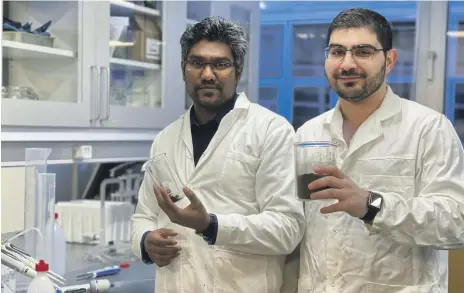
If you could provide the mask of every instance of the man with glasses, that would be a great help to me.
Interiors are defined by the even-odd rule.
[[[193,101],[193,106],[182,116],[157,135],[151,150],[151,157],[164,152],[184,187],[185,197],[174,203],[170,198],[168,192],[163,186],[157,186],[146,176],[140,189],[138,202],[132,224],[133,232],[133,251],[146,263],[154,263],[158,266],[156,272],[155,291],[166,293],[208,293],[212,292],[235,293],[280,293],[284,276],[283,272],[286,255],[290,254],[301,240],[304,229],[304,216],[302,204],[296,199],[295,192],[294,158],[293,147],[294,131],[292,126],[282,117],[248,100],[245,93],[235,93],[243,68],[247,45],[245,34],[240,26],[218,17],[210,17],[186,29],[181,39],[182,55],[181,68],[187,91]]]
[[[306,232],[301,245],[299,287],[300,293],[447,293],[447,252],[442,250],[462,248],[464,243],[464,157],[462,145],[452,125],[445,116],[415,102],[399,98],[387,84],[386,77],[391,71],[397,59],[397,52],[392,45],[392,30],[386,19],[376,12],[365,9],[348,9],[335,17],[329,28],[325,67],[326,78],[340,98],[335,108],[307,122],[297,130],[296,139],[300,141],[330,141],[338,144],[336,166],[319,165],[314,167],[314,172],[324,176],[307,185],[309,190],[324,189],[311,194],[311,200],[305,202]]]

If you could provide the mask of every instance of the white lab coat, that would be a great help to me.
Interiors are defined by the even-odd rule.
[[[235,108],[223,118],[217,132],[195,167],[194,163],[189,111],[165,129],[155,138],[150,155],[166,153],[182,183],[192,189],[210,213],[216,213],[218,220],[218,231],[216,245],[210,246],[192,230],[172,223],[158,205],[153,192],[153,182],[146,176],[140,190],[138,204],[132,220],[133,252],[140,257],[140,242],[143,232],[160,228],[170,228],[179,233],[178,240],[183,249],[179,257],[166,267],[156,268],[155,292],[168,293],[209,293],[213,292],[230,293],[279,293],[282,285],[285,256],[292,252],[301,240],[304,232],[304,215],[302,203],[296,200],[294,171],[293,167],[294,153],[293,149],[294,129],[285,119],[258,105],[250,102],[242,93],[235,102]],[[185,197],[177,203],[181,207],[187,207],[190,201]]]
[[[383,208],[377,215],[371,227],[366,226],[361,220],[340,212],[324,216],[319,211],[321,207],[328,205],[327,201],[305,202],[306,230],[301,247],[299,293],[447,293],[447,271],[446,252],[435,249],[462,248],[464,243],[464,157],[462,145],[448,119],[441,114],[414,102],[398,97],[389,89],[381,107],[362,124],[353,137],[349,148],[344,142],[342,130],[343,119],[338,105],[333,109],[307,122],[297,131],[296,140],[330,140],[340,143],[337,166],[360,187],[382,194],[384,198]]]

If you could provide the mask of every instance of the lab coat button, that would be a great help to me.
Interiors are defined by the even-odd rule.
[[[336,232],[338,230],[335,228],[333,228],[333,232]]]

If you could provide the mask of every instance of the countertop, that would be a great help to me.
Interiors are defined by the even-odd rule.
[[[108,279],[111,283],[115,283],[116,287],[111,288],[109,292],[112,293],[134,292],[139,293],[154,293],[154,289],[155,265],[147,265],[139,260],[128,263],[131,267],[120,270],[122,271],[118,274],[99,278],[100,279]],[[66,260],[66,273],[64,277],[66,278],[66,286],[89,283],[91,280],[86,280],[76,281],[76,276],[87,272],[88,271],[102,268],[106,266],[115,265],[119,265],[119,263],[106,264],[99,261],[87,260],[85,256],[87,252],[96,246],[79,244],[71,244],[67,243]],[[16,274],[16,281],[22,283],[26,286],[30,279],[21,275]],[[16,292],[19,293],[25,292],[28,290],[18,290],[18,286]],[[15,244],[19,244],[18,247],[24,247],[15,241]]]
[[[110,292],[119,293],[127,292],[148,293],[154,293],[154,289],[155,265],[147,265],[140,261],[130,262],[130,268],[122,269],[119,274],[101,278],[105,278],[122,286],[110,289]],[[65,277],[67,281],[66,285],[71,285],[82,284],[90,281],[91,280],[76,281],[76,276],[91,270],[102,268],[109,265],[119,265],[119,263],[109,264],[104,264],[98,261],[89,261],[84,258],[85,254],[92,246],[88,245],[74,244],[67,244],[67,261],[66,266],[67,272]]]

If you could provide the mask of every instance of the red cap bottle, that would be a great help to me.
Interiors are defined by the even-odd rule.
[[[40,262],[36,263],[35,268],[36,272],[48,272],[49,268],[49,266],[44,260],[40,260],[38,261]]]

